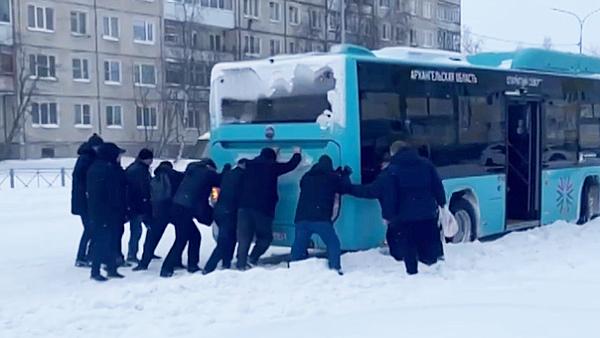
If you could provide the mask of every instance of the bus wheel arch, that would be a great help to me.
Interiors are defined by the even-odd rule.
[[[471,189],[467,189],[455,192],[454,192],[450,198],[449,207],[457,222],[459,227],[459,231],[456,236],[447,239],[448,242],[453,243],[457,243],[472,242],[477,238],[478,234],[480,216],[479,209],[479,203],[474,193]]]
[[[579,217],[578,224],[583,224],[588,222],[600,215],[600,177],[596,176],[589,176],[585,178],[581,191],[581,195],[579,213]]]

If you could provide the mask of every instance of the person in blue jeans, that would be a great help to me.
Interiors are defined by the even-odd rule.
[[[291,261],[297,261],[307,258],[307,250],[312,235],[317,234],[326,245],[329,268],[335,270],[343,276],[340,259],[341,253],[340,241],[335,231],[332,220],[336,201],[340,195],[346,193],[350,186],[349,178],[351,171],[349,167],[343,169],[334,170],[331,158],[324,154],[319,160],[302,178],[300,182],[300,194],[295,217],[295,237],[291,252]]]

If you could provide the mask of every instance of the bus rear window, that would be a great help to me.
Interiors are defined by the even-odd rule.
[[[251,124],[274,123],[310,123],[315,122],[322,113],[327,110],[331,111],[332,109],[326,94],[294,96],[275,97],[273,98],[261,98],[257,100],[243,100],[225,99],[221,100],[222,124]]]

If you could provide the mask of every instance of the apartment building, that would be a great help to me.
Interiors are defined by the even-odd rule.
[[[0,0],[0,126],[5,135],[4,142],[16,149],[11,155],[30,158],[73,156],[82,140],[95,132],[135,153],[142,146],[150,146],[170,156],[190,147],[210,128],[208,108],[211,68],[217,62],[269,57],[273,55],[325,51],[343,40],[373,48],[401,45],[452,50],[460,50],[460,0],[346,0],[343,14],[341,0],[38,0],[22,1]],[[21,132],[8,141],[6,137],[15,113],[25,111],[25,122]]]

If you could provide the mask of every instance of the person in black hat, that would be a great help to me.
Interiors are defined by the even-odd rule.
[[[188,272],[194,273],[202,269],[198,266],[200,250],[201,236],[193,218],[204,225],[211,225],[213,220],[213,210],[209,203],[209,196],[213,187],[219,187],[221,178],[217,172],[214,161],[207,159],[198,162],[190,163],[187,167],[182,181],[173,199],[171,213],[176,232],[176,239],[163,263],[160,275],[164,277],[172,277],[175,266],[180,262],[183,251],[186,245],[188,246]]]
[[[152,214],[150,196],[150,182],[151,178],[150,171],[150,166],[153,161],[153,153],[151,150],[144,148],[139,153],[135,161],[126,169],[127,185],[127,205],[130,228],[130,237],[128,247],[127,261],[133,263],[139,263],[137,256],[139,247],[139,243],[142,233],[142,222],[148,229],[148,224],[151,219]]]
[[[293,155],[289,161],[283,163],[277,162],[277,152],[271,148],[262,149],[260,155],[246,163],[244,178],[241,185],[238,219],[237,238],[238,242],[237,259],[237,269],[246,270],[252,265],[256,265],[259,259],[269,247],[273,239],[272,224],[278,199],[277,189],[278,185],[278,177],[296,169],[301,161],[301,148],[295,147]],[[250,245],[256,235],[256,242],[249,256]]]
[[[100,263],[106,263],[109,278],[124,278],[117,272],[117,244],[121,239],[119,233],[126,219],[126,176],[120,164],[121,155],[126,152],[113,143],[105,143],[99,146],[95,160],[89,169],[86,180],[88,204],[87,202],[88,212],[92,227],[92,240],[91,247],[92,257],[91,278],[97,281],[105,281],[108,279],[100,274]]]
[[[86,179],[88,170],[96,158],[96,151],[103,142],[102,138],[96,134],[94,134],[78,148],[78,158],[75,165],[72,176],[71,210],[72,214],[80,216],[84,228],[79,243],[75,266],[80,267],[89,267],[90,263],[89,246],[91,238],[91,227],[88,215],[87,205],[86,188]]]

